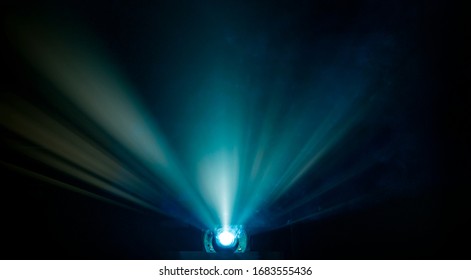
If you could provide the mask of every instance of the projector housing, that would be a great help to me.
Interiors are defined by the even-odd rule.
[[[212,229],[205,230],[203,239],[205,251],[208,253],[228,252],[237,253],[243,253],[247,251],[248,243],[248,237],[246,232],[242,225],[232,225],[230,226],[218,226]],[[222,234],[226,234],[229,233],[234,236],[234,240],[227,245],[224,245],[218,240],[218,236]]]

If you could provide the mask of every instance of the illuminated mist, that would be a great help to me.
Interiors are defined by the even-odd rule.
[[[241,48],[229,53],[213,51],[206,55],[205,64],[196,65],[197,73],[182,73],[179,81],[198,79],[194,87],[176,86],[173,92],[154,92],[145,94],[164,96],[173,107],[148,102],[126,77],[118,65],[93,36],[79,28],[54,27],[45,23],[14,19],[9,24],[11,38],[39,77],[44,78],[40,100],[20,97],[13,92],[5,93],[0,106],[0,121],[2,126],[29,141],[39,148],[19,151],[35,160],[75,179],[76,184],[66,182],[57,177],[10,163],[2,164],[14,170],[88,196],[125,207],[136,208],[142,207],[171,216],[201,228],[242,223],[254,229],[268,229],[322,216],[381,196],[388,189],[362,189],[344,197],[327,197],[331,192],[371,167],[378,155],[362,155],[357,163],[332,179],[321,179],[336,160],[337,152],[363,145],[360,140],[354,141],[360,122],[382,112],[384,102],[376,98],[379,90],[387,91],[387,86],[374,84],[381,73],[377,69],[382,66],[368,60],[371,56],[388,55],[395,46],[394,38],[376,34],[370,35],[356,43],[355,38],[338,39],[339,48],[328,52],[328,57],[316,56],[301,69],[297,69],[296,44],[290,47],[266,68],[252,67],[250,60],[264,59]],[[162,126],[166,122],[156,117],[161,110],[169,112],[175,125],[165,124],[173,131],[168,136]],[[307,186],[301,182],[306,176],[319,184]],[[261,38],[256,44],[263,49],[265,44]],[[235,44],[228,36],[227,45]],[[326,49],[319,41],[318,50]],[[383,156],[391,152],[379,150]],[[318,200],[325,196],[322,204]]]

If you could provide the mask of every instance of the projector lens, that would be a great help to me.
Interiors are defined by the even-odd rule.
[[[221,246],[228,247],[234,245],[235,241],[235,237],[234,234],[229,231],[225,230],[226,231],[223,231],[216,236],[218,242]]]
[[[229,252],[236,253],[244,253],[248,248],[248,238],[247,234],[242,225],[229,225],[225,226],[217,226],[212,229],[207,229],[204,234],[203,240],[204,244],[204,248],[207,253]]]

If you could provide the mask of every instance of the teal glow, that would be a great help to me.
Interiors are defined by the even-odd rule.
[[[233,234],[229,231],[225,230],[217,235],[216,237],[220,245],[225,246],[225,247],[233,245],[235,238],[234,234]]]
[[[178,88],[173,92],[158,93],[166,96],[165,101],[174,105],[169,113],[177,127],[173,138],[168,136],[153,113],[165,109],[165,104],[149,104],[140,99],[137,91],[94,40],[88,37],[61,36],[40,25],[23,22],[15,27],[19,42],[25,54],[34,66],[59,92],[59,99],[50,101],[66,100],[118,143],[120,148],[104,149],[98,131],[84,132],[64,124],[57,116],[49,115],[43,109],[24,100],[10,100],[10,104],[2,104],[0,121],[3,125],[44,148],[48,153],[29,153],[31,157],[75,178],[82,180],[116,197],[152,210],[174,216],[201,227],[212,228],[216,225],[249,224],[254,215],[263,208],[271,205],[293,188],[308,174],[315,173],[320,161],[335,150],[340,140],[363,118],[369,107],[364,94],[369,83],[346,65],[343,72],[326,68],[322,75],[310,77],[305,87],[297,87],[285,82],[295,72],[283,58],[270,74],[274,77],[265,78],[248,64],[234,62],[232,57],[240,54],[216,54],[199,68],[202,79]],[[124,149],[149,170],[144,176],[121,161],[110,150]],[[181,204],[193,216],[189,219],[167,210],[158,203],[170,197]],[[308,203],[319,195],[338,186],[335,181],[307,194],[303,203]],[[226,230],[217,237],[226,246],[234,241],[234,235]],[[194,73],[181,70],[182,80],[190,80]],[[88,126],[81,118],[70,115],[79,126]],[[346,177],[361,171],[360,167]],[[63,108],[65,115],[69,108]]]

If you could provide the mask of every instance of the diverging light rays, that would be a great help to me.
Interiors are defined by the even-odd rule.
[[[57,87],[57,89],[117,141],[126,148],[159,178],[164,180],[166,186],[159,190],[159,186],[140,186],[135,181],[127,182],[126,187],[130,192],[136,192],[151,204],[158,204],[158,201],[153,199],[152,193],[172,194],[173,198],[184,203],[202,224],[210,225],[216,223],[205,204],[197,197],[195,188],[189,184],[185,176],[181,172],[173,154],[149,113],[137,98],[132,88],[106,58],[105,54],[96,48],[89,42],[87,37],[71,36],[40,24],[20,21],[14,26],[20,46],[36,68]],[[49,117],[43,114],[39,120],[41,124],[37,126],[35,117],[26,119],[21,116],[19,131],[23,136],[34,141],[41,141],[41,145],[53,150],[57,154],[78,165],[98,173],[109,181],[117,182],[116,177],[123,176],[127,171],[115,169],[111,172],[99,172],[110,168],[108,164],[98,160],[103,153],[96,149],[91,149],[79,144],[80,137],[66,138],[66,135],[71,133],[69,128],[60,127]],[[98,187],[103,186],[99,182],[74,169],[67,169],[66,165],[56,164],[44,156],[40,156],[42,161],[51,164],[65,172],[85,180]],[[133,202],[143,205],[145,203],[126,197]],[[105,188],[116,194],[117,188]],[[40,133],[44,138],[37,138]],[[79,124],[80,119],[74,118]]]
[[[0,106],[0,123],[6,127],[41,147],[40,149],[30,149],[21,151],[34,158],[65,173],[89,183],[100,189],[104,190],[124,199],[150,209],[158,211],[151,202],[159,199],[160,195],[155,189],[151,188],[121,164],[112,156],[92,143],[88,139],[71,128],[65,126],[50,116],[24,100],[9,96],[9,101],[4,101]]]
[[[310,171],[314,172],[319,161],[328,155],[356,123],[361,120],[368,108],[363,102],[368,84],[364,79],[338,77],[346,84],[339,84],[333,79],[315,79],[308,85],[293,87],[277,80],[289,79],[292,71],[278,70],[271,85],[256,87],[244,86],[243,74],[251,69],[229,69],[230,65],[216,64],[214,72],[202,87],[188,93],[185,102],[200,98],[195,104],[184,104],[197,114],[187,114],[185,130],[178,134],[187,139],[184,145],[187,155],[177,154],[157,125],[147,107],[137,98],[137,94],[104,54],[83,38],[56,33],[38,24],[21,22],[15,26],[21,47],[38,71],[52,83],[62,95],[151,171],[164,185],[153,185],[127,167],[109,152],[100,148],[100,143],[67,126],[52,116],[23,100],[12,100],[13,106],[2,104],[1,122],[4,126],[44,148],[53,155],[39,151],[30,151],[28,155],[63,172],[128,201],[158,211],[160,201],[171,198],[185,206],[199,225],[210,226],[250,223],[255,213],[265,206],[273,204],[295,186]],[[285,210],[290,211],[335,187],[352,174],[341,180],[310,191],[304,198]],[[80,125],[82,120],[70,116]]]
[[[308,171],[313,169],[318,161],[328,154],[342,138],[364,115],[367,110],[367,106],[360,107],[354,106],[362,103],[354,98],[355,92],[345,96],[339,95],[338,100],[325,100],[316,97],[320,91],[314,87],[310,90],[314,93],[305,95],[314,97],[310,100],[293,101],[283,92],[273,93],[273,95],[280,95],[285,97],[277,100],[285,101],[273,105],[281,108],[269,110],[255,145],[256,148],[252,154],[252,162],[247,167],[249,176],[245,180],[246,188],[250,189],[239,217],[241,223],[245,223],[250,220],[253,214],[261,209],[273,203],[294,186]],[[287,106],[293,110],[281,110]],[[357,88],[362,91],[362,86]]]

